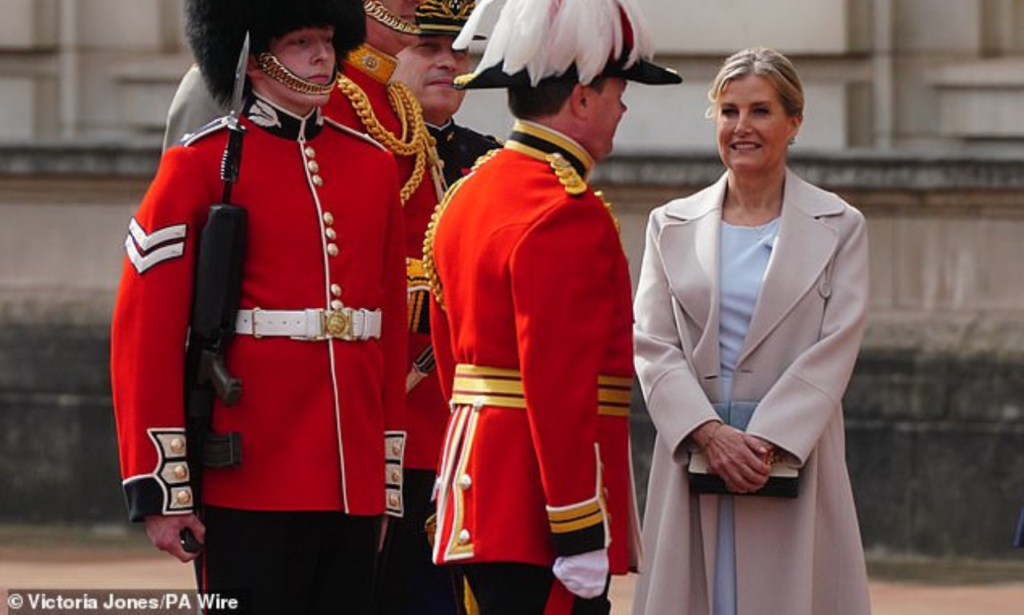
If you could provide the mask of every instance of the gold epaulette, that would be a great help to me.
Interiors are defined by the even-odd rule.
[[[587,184],[579,174],[573,165],[563,156],[559,153],[546,154],[545,158],[555,173],[567,193],[574,196],[580,195],[586,192],[588,188]]]

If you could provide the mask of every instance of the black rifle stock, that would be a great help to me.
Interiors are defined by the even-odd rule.
[[[232,467],[241,463],[241,441],[238,433],[218,434],[210,429],[215,399],[219,397],[225,405],[234,405],[242,393],[242,382],[230,375],[224,363],[224,353],[234,334],[241,291],[242,274],[246,240],[247,213],[244,208],[227,204],[211,205],[207,222],[201,235],[197,259],[192,310],[185,368],[185,424],[194,503],[201,505],[202,472],[204,467]],[[199,545],[186,529],[182,537],[186,549],[195,552]]]

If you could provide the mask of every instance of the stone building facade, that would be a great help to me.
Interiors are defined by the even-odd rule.
[[[793,153],[793,166],[803,177],[844,196],[867,214],[871,238],[872,298],[868,334],[846,402],[850,462],[866,546],[876,553],[1013,558],[1008,542],[1024,492],[1024,270],[1020,266],[1024,213],[1024,0],[639,0],[653,26],[661,60],[678,68],[687,81],[677,89],[631,87],[615,156],[599,168],[595,180],[615,204],[634,273],[640,261],[645,218],[652,207],[710,184],[721,173],[710,123],[703,116],[708,85],[724,56],[744,46],[768,44],[792,56],[802,74],[808,94],[807,120]],[[0,416],[0,522],[119,522],[123,519],[107,370],[109,317],[121,264],[126,223],[156,170],[164,116],[178,79],[192,62],[182,38],[182,0],[3,0],[0,4]],[[510,122],[500,92],[469,94],[460,121],[502,137]],[[642,484],[652,435],[640,402],[634,418],[638,477]]]
[[[1024,93],[1024,0],[793,0],[708,2],[701,0],[641,0],[663,61],[677,68],[687,81],[677,89],[632,87],[628,100],[640,113],[628,114],[618,144],[619,152],[672,152],[710,147],[711,131],[703,117],[706,89],[723,57],[736,50],[753,45],[770,45],[794,58],[808,89],[808,111],[800,145],[811,150],[861,148],[930,150],[1012,148],[1024,145],[1024,114],[1015,112]],[[182,0],[5,0],[0,7],[0,97],[5,107],[0,119],[0,140],[159,134],[176,81],[192,61],[182,36]],[[509,124],[500,92],[469,95],[463,121],[501,135]]]

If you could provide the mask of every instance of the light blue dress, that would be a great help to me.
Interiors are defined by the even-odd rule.
[[[731,401],[733,375],[751,319],[761,284],[767,269],[780,224],[780,217],[763,225],[755,227],[736,226],[722,222],[720,265],[720,325],[719,336],[723,401]],[[724,496],[719,499],[717,544],[715,560],[713,610],[714,615],[737,615],[734,506],[733,496]]]

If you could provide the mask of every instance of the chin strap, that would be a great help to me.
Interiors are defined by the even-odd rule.
[[[414,35],[420,34],[419,28],[414,24],[403,19],[391,11],[378,0],[363,0],[363,5],[367,16],[387,27],[400,33]]]
[[[323,84],[306,80],[296,75],[287,68],[272,54],[264,51],[257,56],[257,65],[262,72],[292,90],[303,94],[314,95],[321,95],[330,94],[334,88],[337,75],[337,67],[331,80]]]

